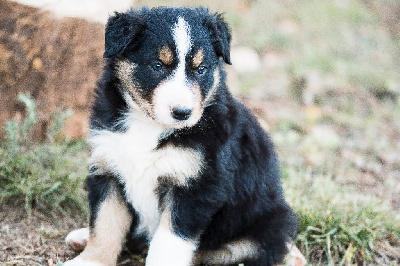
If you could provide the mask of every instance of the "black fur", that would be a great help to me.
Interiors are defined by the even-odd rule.
[[[184,239],[194,239],[200,235],[199,250],[212,250],[220,248],[225,243],[245,237],[259,243],[262,249],[260,256],[255,260],[245,262],[245,265],[272,265],[282,261],[283,257],[287,252],[286,243],[295,237],[296,229],[296,217],[284,199],[280,181],[280,171],[276,152],[269,136],[265,133],[249,110],[232,96],[225,84],[224,63],[230,63],[229,53],[231,36],[228,26],[219,14],[210,14],[206,8],[191,9],[187,8],[165,8],[151,9],[145,8],[138,11],[132,10],[126,13],[117,13],[107,22],[105,50],[106,65],[97,90],[97,97],[93,107],[91,119],[91,129],[124,132],[125,128],[119,121],[124,113],[130,111],[121,94],[121,83],[115,75],[115,62],[123,57],[138,66],[135,72],[135,80],[140,85],[139,90],[145,99],[150,99],[152,90],[172,72],[177,62],[165,67],[164,72],[158,76],[151,74],[146,64],[154,58],[159,46],[173,44],[171,36],[163,33],[175,22],[178,15],[183,15],[195,32],[192,55],[201,47],[206,51],[204,61],[208,68],[207,73],[201,76],[189,71],[188,78],[198,83],[204,98],[214,83],[212,74],[217,67],[220,71],[220,82],[213,103],[204,109],[201,119],[192,127],[178,129],[167,135],[160,137],[158,150],[168,145],[192,148],[202,152],[206,162],[199,177],[190,181],[188,186],[178,186],[168,182],[161,182],[157,192],[160,198],[160,207],[166,201],[170,201],[172,208],[171,219],[174,232]],[[96,212],[111,185],[116,186],[123,193],[123,187],[112,174],[97,175],[95,170],[87,181],[91,211],[91,225],[93,226],[96,216]],[[136,236],[132,233],[128,238],[140,250],[146,246],[145,236]],[[131,231],[133,232],[138,222],[138,217],[133,208],[129,206],[134,217]]]

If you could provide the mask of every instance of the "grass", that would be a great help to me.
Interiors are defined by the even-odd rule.
[[[295,110],[296,116],[278,118],[278,123],[270,128],[281,158],[283,169],[283,181],[287,198],[296,211],[301,224],[297,244],[311,264],[326,264],[335,265],[364,264],[395,265],[400,262],[400,214],[394,204],[398,197],[399,168],[394,163],[398,164],[399,139],[397,134],[400,128],[397,118],[400,114],[400,109],[396,102],[387,101],[379,102],[373,99],[373,94],[358,94],[359,100],[351,94],[332,99],[329,94],[321,94],[320,103],[311,107],[299,105]],[[387,161],[390,156],[395,161]]]
[[[345,187],[339,185],[328,175],[315,174],[310,171],[289,169],[284,171],[285,189],[288,200],[296,210],[300,220],[300,232],[296,241],[298,246],[310,262],[317,264],[333,264],[343,265],[368,263],[379,264],[395,263],[399,258],[383,259],[376,246],[380,243],[388,241],[396,242],[397,247],[400,243],[400,226],[397,219],[390,211],[390,207],[387,203],[376,197],[358,192],[356,188],[349,186]]]
[[[86,143],[82,141],[74,142],[56,141],[65,118],[70,115],[71,111],[64,112],[57,114],[47,135],[47,140],[42,143],[34,143],[33,138],[33,128],[37,120],[35,101],[27,94],[20,94],[19,98],[26,108],[26,117],[21,121],[12,120],[6,124],[6,141],[1,142],[0,151],[0,192],[0,203],[13,202],[18,205],[20,201],[24,206],[27,216],[31,216],[33,208],[48,214],[67,213],[82,214],[86,213],[85,193],[83,189],[83,181],[86,175],[86,163],[87,153]]]

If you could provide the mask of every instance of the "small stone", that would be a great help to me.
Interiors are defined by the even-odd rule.
[[[257,53],[254,49],[247,47],[236,47],[231,50],[231,57],[232,65],[235,70],[240,73],[253,72],[259,71],[260,70],[262,65],[259,57]]]
[[[34,68],[34,69],[38,70],[42,69],[43,65],[43,63],[41,59],[37,57],[33,59],[32,64]]]

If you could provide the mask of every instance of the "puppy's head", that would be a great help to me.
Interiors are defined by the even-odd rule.
[[[207,9],[201,8],[163,8],[132,10],[125,13],[117,13],[109,18],[106,28],[104,57],[109,58],[114,58],[114,73],[120,81],[120,86],[126,101],[163,126],[170,128],[181,128],[194,126],[200,119],[204,109],[212,100],[217,90],[220,77],[218,65],[221,57],[226,63],[230,63],[229,53],[231,36],[227,25],[219,14],[210,14]]]

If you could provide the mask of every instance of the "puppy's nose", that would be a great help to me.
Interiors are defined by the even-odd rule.
[[[190,109],[179,107],[173,107],[171,111],[172,115],[173,118],[177,120],[182,120],[180,121],[186,120],[190,117],[192,110]]]

